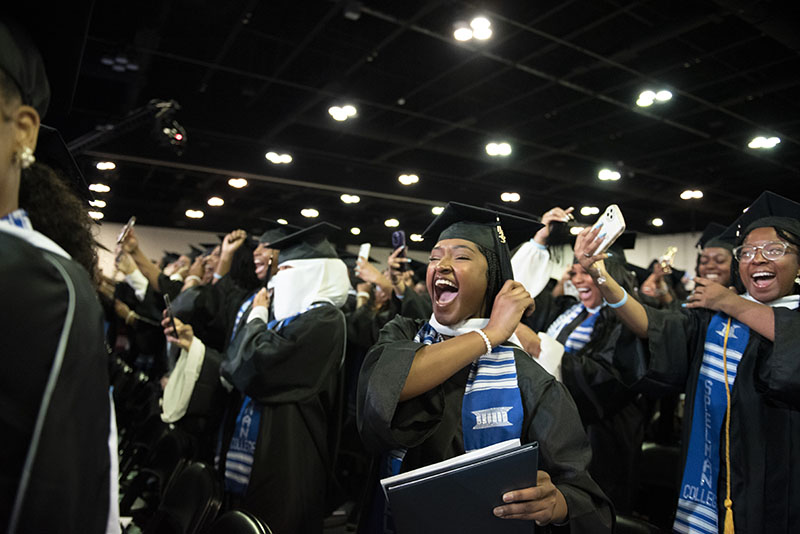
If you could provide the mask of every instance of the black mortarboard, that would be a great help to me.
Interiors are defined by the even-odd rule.
[[[423,234],[425,238],[430,238],[436,242],[446,239],[462,239],[470,241],[495,252],[499,259],[502,282],[513,278],[509,249],[510,245],[528,238],[541,228],[542,224],[534,220],[465,204],[450,201],[445,209],[428,227]]]
[[[161,264],[162,268],[169,264],[174,262],[178,260],[179,254],[173,252],[165,251],[163,256],[161,260]]]
[[[625,268],[634,275],[638,283],[638,286],[641,286],[653,272],[649,269],[640,267],[636,265],[628,263],[625,263]]]
[[[189,246],[190,250],[190,252],[186,255],[193,261],[199,256],[203,255],[204,251],[204,250],[199,248],[192,245]]]
[[[278,264],[291,260],[300,259],[339,258],[335,248],[326,237],[341,228],[326,222],[321,222],[308,228],[293,233],[283,238],[270,243],[270,248],[280,250]]]
[[[800,237],[800,204],[794,201],[766,190],[721,234],[720,239],[733,242],[740,242],[752,229],[764,227],[773,227],[793,234]]]
[[[631,232],[623,232],[610,247],[607,252],[606,252],[610,260],[614,261],[618,260],[621,264],[625,264],[627,262],[625,252],[625,250],[631,250],[635,248],[635,245],[637,236],[636,232],[629,231]]]
[[[260,218],[260,222],[261,220],[267,228],[262,234],[259,239],[259,243],[269,244],[279,240],[293,233],[300,231],[300,227],[294,225],[278,223],[276,220],[265,218]]]
[[[726,239],[721,239],[721,236],[726,229],[726,226],[712,221],[704,230],[702,234],[696,243],[696,247],[701,251],[706,248],[710,248],[714,247],[719,248],[723,248],[731,251],[734,246],[734,242]]]
[[[210,255],[214,250],[217,246],[220,246],[220,243],[202,243],[201,242],[200,247],[202,247],[203,251],[202,255],[205,256]]]

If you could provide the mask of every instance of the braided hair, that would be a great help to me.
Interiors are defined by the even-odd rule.
[[[495,251],[476,243],[480,253],[486,258],[487,264],[487,287],[484,299],[484,317],[490,317],[494,301],[505,281],[501,279],[501,271],[499,257]]]

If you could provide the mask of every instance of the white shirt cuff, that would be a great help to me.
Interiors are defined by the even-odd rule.
[[[249,314],[247,320],[247,324],[254,320],[258,319],[262,320],[265,324],[269,324],[269,313],[267,308],[263,306],[254,306],[251,310]]]
[[[134,289],[136,298],[140,301],[143,301],[149,284],[147,279],[139,269],[137,269],[125,277],[126,282]]]
[[[199,338],[194,337],[188,351],[182,349],[177,363],[170,376],[163,394],[161,420],[166,423],[172,423],[181,419],[186,413],[196,383],[199,378],[205,355],[205,346]]]

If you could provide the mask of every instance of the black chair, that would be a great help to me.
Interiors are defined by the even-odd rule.
[[[663,530],[657,526],[638,518],[622,515],[616,515],[616,526],[615,530],[616,534],[658,534],[667,533],[667,530]]]
[[[203,534],[273,534],[268,526],[254,515],[242,510],[233,510],[224,514],[214,522],[210,528]]]
[[[220,508],[222,499],[222,489],[216,474],[212,468],[200,462],[192,462],[179,472],[171,482],[156,512],[149,522],[144,530],[144,534],[197,534],[207,527],[216,516]]]

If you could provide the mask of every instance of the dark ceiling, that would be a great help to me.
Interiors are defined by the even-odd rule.
[[[112,192],[96,196],[107,201],[104,220],[122,222],[135,213],[140,224],[219,231],[241,227],[258,231],[259,217],[282,218],[303,226],[313,222],[300,216],[303,207],[317,208],[320,219],[364,230],[360,236],[343,235],[342,242],[388,244],[390,232],[382,222],[391,216],[409,233],[421,232],[431,219],[431,207],[449,201],[499,205],[537,215],[550,207],[619,204],[631,229],[652,234],[700,230],[710,221],[729,222],[765,188],[796,199],[800,194],[800,40],[796,15],[775,2],[724,0],[660,1],[554,0],[486,2],[401,0],[361,2],[228,0],[224,2],[173,0],[126,2],[99,0],[94,5],[70,116],[58,126],[75,149],[87,181],[108,183]],[[157,141],[151,112],[138,121],[127,116],[153,99],[174,100],[181,106],[174,118],[186,129],[187,142],[180,156]],[[453,39],[453,24],[480,14],[491,20],[493,35],[489,41],[460,43]],[[634,104],[641,90],[664,88],[674,93],[671,101],[644,108]],[[358,116],[342,123],[332,120],[327,108],[346,103],[357,106]],[[494,140],[507,140],[514,149],[508,158],[488,157],[484,145]],[[752,150],[746,145],[755,135],[778,136],[782,142],[772,150]],[[270,150],[294,156],[290,165],[272,165],[263,156]],[[620,171],[622,178],[615,182],[598,181],[597,173],[604,166]],[[702,189],[704,198],[685,202],[678,197],[684,189]],[[136,67],[119,72],[103,62],[119,57]],[[234,176],[247,177],[250,186],[236,191],[226,184]],[[413,171],[420,182],[406,188],[396,178]],[[505,205],[499,198],[502,192],[519,192],[520,202]],[[339,200],[342,193],[359,194],[361,203],[348,205]],[[214,209],[205,203],[212,194],[224,198],[225,205]],[[97,171],[96,161],[115,161],[115,171]],[[187,219],[186,209],[203,209],[204,219]],[[85,137],[109,124],[118,127],[94,138]],[[658,230],[647,223],[656,215],[666,222]]]

